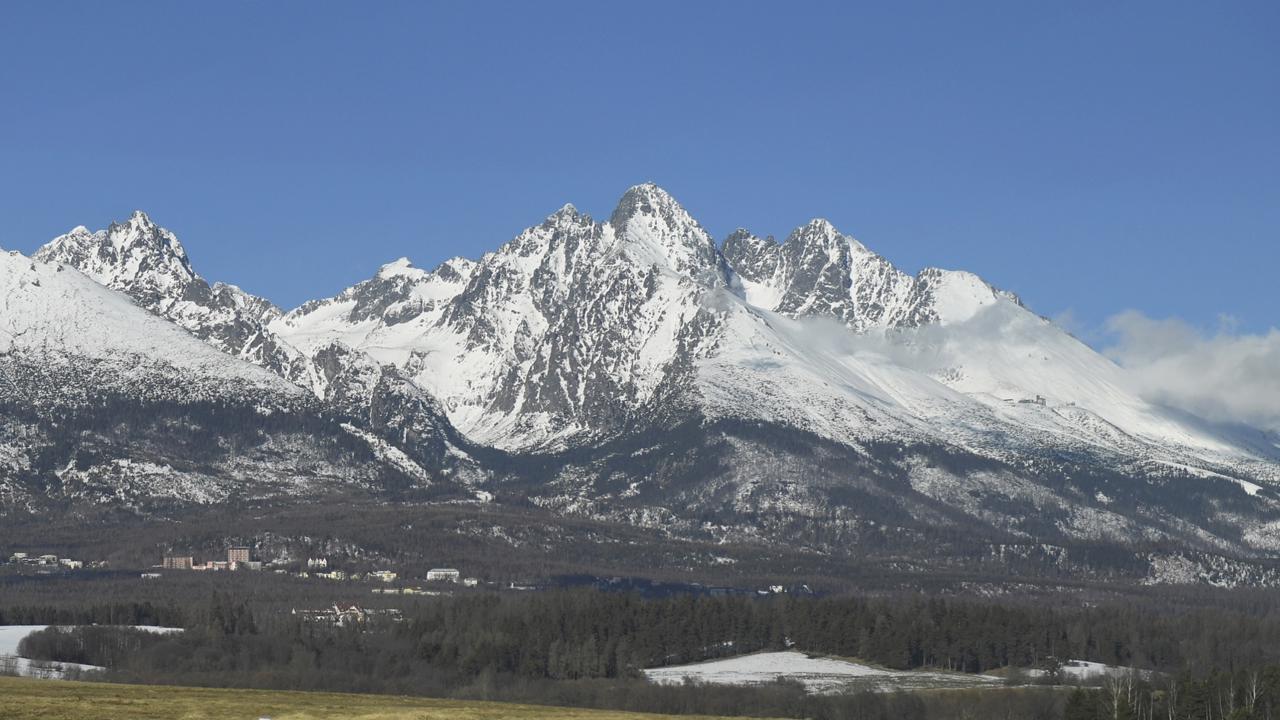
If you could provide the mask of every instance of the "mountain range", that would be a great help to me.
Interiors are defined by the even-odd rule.
[[[912,276],[823,220],[812,220],[780,241],[739,229],[719,243],[664,190],[648,183],[628,189],[607,221],[598,221],[568,205],[479,259],[454,258],[429,271],[399,259],[346,291],[287,311],[231,285],[208,282],[197,273],[177,237],[140,212],[95,233],[79,226],[32,255],[0,254],[0,513],[101,512],[148,516],[198,504],[319,497],[334,490],[425,502],[520,503],[559,516],[581,516],[645,528],[674,537],[795,547],[827,554],[896,553],[931,564],[948,557],[990,558],[1014,547],[1051,557],[1057,548],[1087,545],[1263,561],[1280,549],[1280,437],[1256,428],[1215,423],[1148,401],[1125,370],[998,288],[967,272],[927,268]]]

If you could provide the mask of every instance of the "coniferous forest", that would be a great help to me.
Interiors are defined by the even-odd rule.
[[[284,689],[316,689],[518,701],[652,711],[813,718],[909,718],[982,717],[1091,719],[1096,718],[1271,718],[1280,716],[1280,615],[1265,596],[1208,607],[1169,607],[1152,598],[1088,607],[1047,607],[1031,602],[909,597],[712,597],[687,594],[655,599],[628,594],[582,590],[527,593],[481,593],[418,600],[397,619],[386,615],[348,628],[312,622],[235,594],[214,591],[197,603],[124,603],[108,605],[17,605],[0,608],[0,624],[59,624],[27,637],[20,650],[26,657],[107,666],[105,678],[112,681]],[[741,688],[651,685],[639,670],[786,647],[820,655],[853,658],[894,669],[933,668],[1005,674],[1011,687],[908,693],[806,694],[798,682]],[[1053,674],[1067,657],[1133,668],[1135,672],[1079,685]],[[184,633],[163,635],[121,628],[130,624],[180,625]]]

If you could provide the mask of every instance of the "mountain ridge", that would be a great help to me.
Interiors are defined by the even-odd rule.
[[[342,428],[342,416],[331,416],[307,391],[266,368],[248,363],[190,335],[186,330],[71,268],[8,253],[0,254],[0,490],[0,516],[20,510],[91,515],[126,510],[144,514],[167,513],[177,508],[243,499],[355,490],[379,492],[389,487],[429,486],[435,478],[407,472],[402,463],[390,463],[366,438]]]
[[[802,225],[780,242],[739,229],[719,243],[666,191],[646,183],[629,189],[605,222],[566,205],[479,259],[450,258],[428,272],[401,258],[333,297],[310,301],[286,312],[233,286],[210,285],[193,270],[175,236],[138,218],[93,234],[79,227],[36,252],[37,260],[74,266],[225,353],[265,368],[307,391],[358,429],[424,468],[420,480],[465,475],[465,491],[490,496],[515,490],[539,507],[711,538],[804,539],[834,553],[833,537],[858,544],[888,526],[925,545],[933,524],[984,528],[993,537],[1065,541],[1169,542],[1218,551],[1257,553],[1280,549],[1280,451],[1263,436],[1210,423],[1148,403],[1134,391],[1121,368],[1025,307],[1019,298],[963,271],[924,268],[913,277],[821,218]]]

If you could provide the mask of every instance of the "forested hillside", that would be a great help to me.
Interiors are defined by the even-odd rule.
[[[108,666],[108,677],[119,681],[292,689],[321,689],[486,698],[664,711],[766,714],[795,717],[881,717],[890,712],[932,719],[928,698],[863,695],[809,696],[797,685],[733,689],[658,687],[641,680],[640,669],[789,647],[814,654],[849,657],[891,668],[939,668],[970,672],[1003,671],[1013,683],[1031,682],[1025,673],[1047,673],[1038,683],[1071,682],[1056,669],[1066,659],[1087,660],[1135,669],[1069,696],[1061,691],[1011,693],[1004,710],[1018,709],[1019,717],[1059,717],[1064,706],[1070,719],[1110,717],[1119,692],[1132,712],[1162,708],[1162,718],[1225,718],[1218,704],[1234,702],[1238,718],[1264,718],[1271,708],[1280,709],[1280,621],[1275,598],[1238,599],[1218,607],[1174,607],[1154,599],[1094,607],[1048,608],[1028,602],[856,597],[758,599],[685,595],[653,601],[628,594],[581,591],[522,594],[485,594],[417,601],[398,622],[387,617],[359,627],[335,628],[302,621],[297,615],[268,611],[230,595],[216,593],[194,611],[151,605],[69,608],[12,607],[0,609],[0,623],[65,622],[174,622],[180,619],[189,630],[176,636],[100,627],[45,631],[26,638],[22,650],[29,657]]]

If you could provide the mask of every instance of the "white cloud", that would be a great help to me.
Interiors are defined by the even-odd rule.
[[[1280,432],[1280,331],[1274,328],[1264,334],[1240,334],[1232,317],[1222,317],[1216,333],[1205,333],[1179,319],[1152,319],[1137,311],[1127,311],[1108,319],[1107,330],[1114,342],[1103,351],[1119,364],[1132,371],[1144,396],[1152,401],[1183,409],[1212,420],[1243,423]]]

